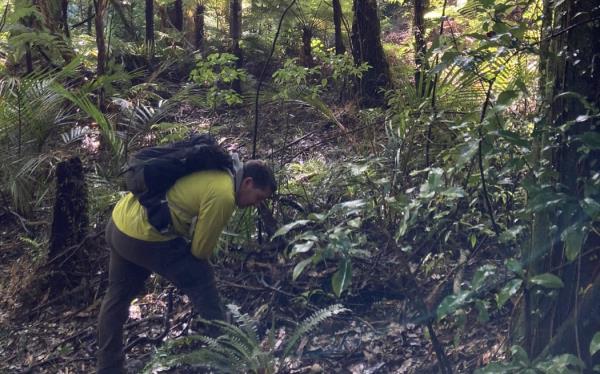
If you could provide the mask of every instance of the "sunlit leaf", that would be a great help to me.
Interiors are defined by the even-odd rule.
[[[506,284],[498,293],[496,296],[496,302],[499,309],[512,297],[518,292],[523,282],[522,279],[513,279]]]
[[[286,234],[293,229],[296,228],[304,226],[309,223],[313,221],[309,220],[298,220],[283,226],[276,231],[272,238],[273,239],[279,236],[285,235]]]
[[[585,235],[583,228],[579,225],[573,225],[566,229],[562,236],[562,240],[564,241],[565,245],[565,254],[568,261],[572,261],[576,259],[580,253]]]
[[[529,281],[532,284],[547,288],[561,288],[565,286],[561,279],[557,276],[553,274],[549,273],[545,273],[543,274],[537,275],[531,278]]]
[[[305,253],[307,252],[314,246],[315,242],[313,241],[307,241],[307,242],[295,244],[291,251],[290,256],[293,256],[300,253]]]
[[[600,217],[600,203],[594,199],[590,198],[585,198],[584,200],[580,202],[580,204],[585,213],[594,220],[598,220]]]
[[[600,351],[600,332],[596,332],[591,341],[590,344],[589,351],[590,349],[590,356],[592,356],[599,351]]]
[[[307,266],[311,263],[312,259],[310,258],[304,260],[300,262],[295,266],[293,270],[292,279],[295,281],[302,273]]]
[[[352,270],[351,261],[347,258],[343,258],[338,265],[338,269],[334,274],[332,278],[332,286],[333,290],[337,297],[340,297],[343,291],[347,289],[351,282]]]

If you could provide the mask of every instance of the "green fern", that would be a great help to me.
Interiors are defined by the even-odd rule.
[[[291,351],[295,348],[300,338],[314,330],[322,322],[338,314],[349,311],[340,304],[336,304],[329,307],[318,310],[302,322],[301,322],[292,335],[284,350],[283,357],[287,357]]]
[[[273,338],[274,325],[271,329],[271,333],[268,338],[270,344],[263,345],[257,333],[257,320],[240,312],[239,307],[232,305],[228,306],[233,317],[239,326],[221,321],[203,321],[206,323],[217,328],[222,334],[216,338],[201,335],[187,337],[168,343],[157,352],[152,361],[145,367],[145,372],[149,373],[160,368],[171,368],[181,365],[187,365],[197,368],[206,368],[219,373],[253,373],[270,374],[284,371],[281,365],[296,346],[302,337],[313,331],[320,323],[333,316],[348,311],[344,306],[337,304],[318,311],[300,323],[291,335],[290,339],[282,352],[274,350]],[[198,343],[203,344],[201,348],[185,353],[176,353],[181,350]]]

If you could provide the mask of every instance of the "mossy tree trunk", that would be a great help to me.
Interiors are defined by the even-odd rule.
[[[84,177],[84,173],[81,160],[76,156],[68,160],[58,163],[56,169],[56,192],[48,254],[48,259],[52,261],[51,274],[56,274],[50,278],[49,287],[52,294],[58,294],[62,291],[73,286],[77,281],[68,277],[78,266],[77,262],[82,256],[65,252],[82,250],[74,248],[83,241],[86,236],[88,227],[87,202],[87,190]],[[59,257],[61,261],[54,261]]]
[[[376,0],[354,0],[353,5],[354,20],[352,26],[352,34],[353,54],[354,60],[357,65],[367,62],[371,68],[364,73],[360,82],[360,102],[362,106],[370,107],[383,105],[385,101],[384,96],[383,89],[389,88],[390,82],[389,67],[383,49],[380,36],[380,22],[378,17]]]
[[[545,26],[552,24],[552,30],[545,30],[541,51],[542,81],[540,85],[545,105],[545,119],[537,125],[535,150],[537,155],[539,171],[535,183],[541,188],[531,190],[532,197],[540,199],[542,186],[550,186],[542,193],[565,197],[559,207],[549,204],[547,209],[536,212],[533,219],[531,244],[524,257],[529,277],[546,273],[553,273],[562,279],[565,287],[552,291],[531,285],[526,290],[521,327],[523,344],[531,357],[547,354],[573,353],[591,364],[589,348],[592,335],[600,329],[600,319],[590,314],[590,305],[600,305],[600,300],[589,301],[587,295],[598,295],[599,269],[597,255],[589,254],[590,250],[600,245],[600,237],[593,231],[581,236],[583,240],[579,252],[580,256],[571,261],[566,257],[565,243],[573,244],[568,235],[579,236],[591,219],[584,208],[586,199],[596,201],[600,198],[600,188],[592,182],[600,169],[598,150],[586,144],[586,139],[597,139],[600,135],[600,121],[592,116],[588,103],[600,103],[600,63],[597,56],[600,56],[600,20],[591,19],[596,5],[589,1],[568,0],[555,7],[548,1],[544,1],[544,13],[552,17],[552,23],[545,20]],[[548,343],[568,340],[569,344]]]

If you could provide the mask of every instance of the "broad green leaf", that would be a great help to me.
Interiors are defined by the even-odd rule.
[[[498,130],[498,135],[505,140],[510,143],[518,146],[523,147],[529,148],[530,144],[531,143],[527,140],[521,137],[518,133],[506,130]]]
[[[591,198],[586,198],[580,202],[580,204],[585,213],[589,216],[594,220],[596,220],[600,219],[600,203],[597,201]]]
[[[351,220],[347,221],[347,225],[353,228],[360,228],[362,221],[360,217],[358,217]]]
[[[359,200],[354,200],[341,203],[340,206],[343,209],[351,210],[360,208],[366,205],[366,202],[363,200],[361,199],[357,199]]]
[[[342,292],[347,289],[351,281],[352,271],[351,261],[347,258],[343,258],[338,265],[338,269],[334,274],[332,278],[332,286],[333,290],[337,297],[340,297]]]
[[[585,364],[576,356],[572,354],[563,354],[561,355],[555,356],[550,359],[542,361],[536,365],[536,368],[540,370],[545,373],[576,374],[581,373],[581,369],[585,368]]]
[[[478,322],[482,323],[486,323],[489,319],[489,314],[485,304],[482,300],[476,300],[475,305],[478,310]]]
[[[291,251],[290,256],[292,257],[299,253],[305,253],[307,252],[314,246],[315,242],[313,241],[307,241],[307,242],[295,244]]]
[[[316,213],[312,213],[307,217],[311,220],[314,220],[319,222],[323,222],[328,216],[327,214]]]
[[[422,198],[430,198],[434,196],[435,192],[439,191],[439,190],[443,183],[442,177],[443,175],[443,169],[439,168],[432,168],[428,174],[427,182],[423,183],[420,187],[420,192],[419,196]]]
[[[541,286],[547,288],[561,288],[565,286],[561,279],[557,276],[553,274],[549,273],[545,273],[543,274],[537,275],[531,278],[529,281],[532,284]]]
[[[291,278],[295,281],[302,273],[305,268],[311,263],[312,259],[310,258],[308,259],[306,259],[300,262],[294,267],[293,272],[293,278]]]
[[[518,97],[519,93],[519,91],[511,90],[507,90],[500,93],[497,100],[497,105],[503,105],[508,106],[514,99]],[[506,27],[506,30],[505,30],[501,32],[505,32],[508,31]],[[494,26],[499,25],[503,25],[498,23]],[[499,33],[502,33],[495,30],[493,30]]]
[[[581,226],[576,224],[567,228],[563,234],[562,233],[562,238],[565,244],[565,254],[569,262],[576,259],[580,253],[585,236],[585,232]]]
[[[592,356],[598,352],[599,350],[600,352],[600,331],[598,332],[596,332],[591,341],[589,351],[590,349],[590,356]]]
[[[470,234],[469,239],[471,246],[471,248],[475,248],[475,246],[477,242],[477,236],[474,234]]]
[[[517,274],[521,274],[523,269],[522,265],[520,261],[514,258],[509,258],[506,262],[505,264],[508,269]]]
[[[461,147],[457,162],[457,168],[462,166],[469,162],[478,150],[478,140],[471,140]]]
[[[524,367],[528,367],[530,363],[530,361],[527,353],[521,346],[517,345],[513,345],[510,349],[512,358],[512,361],[519,364]]]
[[[596,132],[586,132],[579,136],[579,137],[584,144],[586,146],[591,149],[600,149],[600,134]]]
[[[486,264],[482,266],[475,272],[471,283],[473,288],[473,289],[477,289],[481,287],[484,283],[485,279],[494,274],[496,269],[496,266],[491,264]]]
[[[506,303],[506,301],[516,294],[519,290],[523,282],[522,279],[513,279],[506,284],[498,293],[496,296],[496,302],[499,309]]]
[[[309,220],[298,220],[283,226],[276,231],[272,238],[273,239],[279,236],[285,235],[286,234],[293,229],[299,227],[304,226],[309,223],[313,221]]]
[[[442,192],[442,195],[447,197],[451,199],[461,198],[465,196],[465,193],[462,187],[450,187]]]
[[[440,304],[437,309],[437,315],[439,321],[445,316],[451,314],[459,308],[469,303],[472,293],[469,291],[461,291],[455,295],[449,295],[444,298]]]

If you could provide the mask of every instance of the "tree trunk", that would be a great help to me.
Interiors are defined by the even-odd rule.
[[[425,83],[423,79],[427,68],[425,58],[426,53],[425,32],[426,32],[425,28],[424,13],[427,5],[425,0],[414,0],[414,13],[413,30],[415,41],[415,88],[420,97],[425,95]]]
[[[243,56],[242,51],[239,44],[241,36],[241,0],[230,0],[230,37],[232,41],[232,53],[237,57],[236,64],[237,69],[243,67]],[[236,91],[237,93],[241,93],[241,83],[239,79],[237,79],[232,82],[232,89]]]
[[[66,38],[70,38],[70,33],[68,19],[68,0],[62,0],[61,4],[62,6],[62,16],[61,16],[63,23],[63,31],[66,37]]]
[[[87,233],[88,220],[87,213],[87,192],[81,160],[77,156],[68,160],[64,161],[58,163],[56,169],[56,194],[54,207],[50,241],[48,254],[50,259],[54,258],[66,249],[81,242]]]
[[[87,33],[90,35],[92,35],[92,26],[93,10],[94,12],[93,7],[92,5],[89,5],[87,11],[87,20],[88,18],[87,25]]]
[[[311,67],[313,64],[312,49],[311,45],[312,39],[312,29],[308,26],[302,26],[302,40],[301,61],[302,65],[306,67]]]
[[[58,163],[56,169],[56,192],[48,253],[50,276],[48,280],[47,288],[52,296],[59,295],[66,289],[74,287],[79,281],[70,275],[78,268],[77,263],[82,257],[69,254],[65,255],[65,251],[81,251],[72,248],[81,243],[86,236],[88,227],[87,204],[87,190],[84,177],[84,173],[81,161],[78,156]],[[59,261],[54,261],[61,256],[65,257]]]
[[[360,82],[360,106],[369,107],[379,106],[384,104],[384,94],[382,90],[389,87],[390,82],[389,71],[389,67],[385,57],[380,37],[380,24],[377,12],[377,4],[376,0],[354,0],[353,7],[354,18],[352,26],[352,33],[353,55],[355,63],[358,65],[364,62],[368,63],[370,67],[368,71],[364,73]]]
[[[200,51],[201,55],[204,55],[204,35],[205,31],[204,28],[204,13],[205,9],[203,4],[197,4],[194,19],[194,45],[196,50]]]
[[[559,208],[537,212],[533,220],[531,246],[523,256],[528,266],[528,276],[552,272],[562,278],[564,285],[553,298],[531,287],[526,291],[523,315],[525,347],[532,358],[543,352],[550,352],[545,347],[565,331],[564,325],[574,321],[573,344],[557,346],[551,349],[552,354],[567,353],[579,355],[590,364],[589,347],[591,336],[600,329],[600,319],[581,313],[584,305],[578,301],[583,297],[580,291],[588,288],[594,281],[597,263],[591,256],[579,257],[569,263],[565,257],[564,235],[566,228],[589,225],[591,219],[581,207],[584,198],[597,199],[597,193],[590,189],[594,173],[598,171],[599,152],[593,149],[586,152],[584,140],[600,136],[600,121],[596,118],[586,117],[588,110],[578,97],[583,98],[590,103],[598,103],[600,99],[600,76],[597,72],[600,66],[597,58],[600,54],[600,22],[589,21],[596,5],[591,2],[568,0],[553,9],[544,8],[544,13],[552,12],[554,33],[550,46],[541,45],[543,51],[549,51],[540,65],[547,72],[542,75],[548,84],[540,83],[548,109],[545,120],[537,129],[538,137],[535,148],[545,175],[551,175],[537,181],[537,185],[552,185],[555,191],[569,197]],[[600,237],[592,230],[583,243],[580,253],[584,253],[600,246]],[[553,7],[550,1],[544,1],[544,7]],[[573,94],[557,96],[567,91]],[[565,131],[563,126],[570,123],[568,127]]]
[[[181,0],[175,0],[172,6],[171,19],[172,26],[179,31],[183,31],[183,1]]]
[[[97,78],[104,76],[107,63],[107,52],[104,33],[104,18],[107,10],[108,0],[94,0],[95,12],[95,26],[97,50]],[[106,111],[105,96],[104,88],[100,88],[98,95],[98,107],[103,113]]]
[[[49,33],[57,37],[57,38],[65,40],[65,43],[61,43],[59,46],[59,52],[64,61],[68,63],[74,58],[75,52],[70,47],[64,36],[69,35],[67,14],[68,4],[68,0],[37,0],[32,3],[37,6],[42,14],[43,24]]]
[[[335,44],[335,48],[336,54],[345,54],[345,47],[343,41],[341,26],[342,20],[342,14],[343,16],[340,0],[332,0],[333,14]]]
[[[154,57],[155,46],[154,29],[154,0],[145,0],[145,44],[147,49],[147,53],[148,63],[150,63]]]

